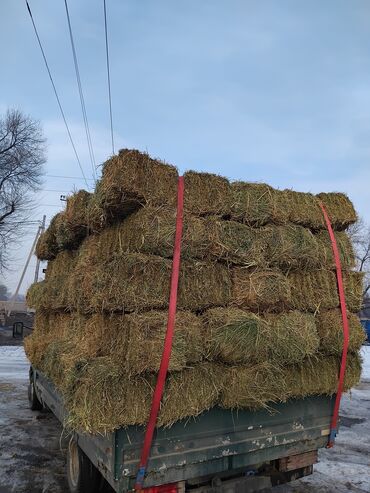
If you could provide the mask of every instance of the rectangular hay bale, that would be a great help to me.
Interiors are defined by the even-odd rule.
[[[161,257],[139,254],[122,254],[109,262],[96,265],[92,265],[88,262],[81,265],[77,264],[69,285],[69,302],[67,308],[71,310],[79,310],[86,313],[106,311],[110,312],[117,311],[143,311],[153,309],[163,309],[168,307],[172,262]],[[211,306],[224,305],[230,301],[231,283],[231,278],[228,268],[222,264],[197,261],[183,261],[181,264],[178,297],[178,309],[200,310]]]

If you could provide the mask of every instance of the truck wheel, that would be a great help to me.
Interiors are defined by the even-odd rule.
[[[28,387],[28,394],[29,406],[31,410],[35,410],[40,411],[44,408],[42,404],[39,400],[36,394],[35,388],[33,382],[31,382]]]
[[[68,485],[71,493],[98,493],[100,488],[101,481],[101,477],[100,473],[81,449],[78,445],[76,441],[72,438],[69,443],[67,454],[67,475]]]

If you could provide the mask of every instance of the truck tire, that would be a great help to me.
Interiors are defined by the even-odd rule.
[[[35,410],[40,411],[44,408],[42,404],[39,400],[36,393],[34,385],[35,384],[31,381],[28,387],[28,394],[29,406],[31,410]]]
[[[70,493],[99,493],[101,481],[102,478],[100,473],[92,463],[90,460],[78,445],[76,441],[72,438],[69,443],[67,453],[67,479]]]

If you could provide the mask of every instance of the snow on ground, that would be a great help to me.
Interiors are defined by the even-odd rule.
[[[370,380],[370,345],[366,346],[363,346],[361,352],[363,358],[362,379],[363,380]]]
[[[65,453],[61,451],[61,428],[55,417],[51,413],[35,412],[29,409],[27,394],[29,363],[21,346],[0,346],[0,493],[66,493],[68,489],[65,478]]]
[[[0,380],[14,381],[15,380],[23,380],[27,379],[28,372],[30,364],[24,352],[23,347],[17,346],[0,346]]]
[[[29,364],[22,347],[0,346],[0,493],[65,493],[67,489],[64,476],[64,454],[60,449],[60,426],[52,414],[36,413],[29,410],[27,402],[27,388]],[[363,368],[361,383],[348,394],[343,396],[341,407],[341,424],[334,448],[319,450],[319,464],[314,466],[314,474],[300,480],[271,489],[271,493],[370,493],[370,345],[362,348]]]

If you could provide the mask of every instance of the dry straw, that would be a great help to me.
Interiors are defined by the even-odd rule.
[[[313,315],[293,311],[282,314],[263,317],[258,316],[252,313],[231,307],[208,309],[202,317],[204,329],[204,336],[208,360],[219,360],[229,364],[256,364],[268,361],[281,365],[300,362],[307,356],[312,356],[317,350],[319,346],[319,339]]]
[[[75,271],[72,275],[69,291],[69,309],[78,309],[84,312],[117,311],[139,311],[166,308],[168,304],[172,262],[161,257],[138,254],[121,254],[109,262],[96,265],[87,262],[81,265],[78,261]],[[194,262],[183,261],[181,266],[179,286],[178,309],[187,309],[196,310],[213,306],[226,304],[230,301],[231,281],[229,272],[226,266],[198,261]]]
[[[75,369],[73,377],[70,382],[70,386],[65,395],[67,405],[70,412],[68,425],[74,429],[82,430],[94,433],[106,433],[122,426],[135,425],[145,425],[148,419],[155,381],[155,375],[145,375],[128,379],[118,365],[114,365],[108,358],[101,357]],[[222,369],[216,365],[207,363],[170,374],[167,380],[158,420],[158,426],[169,426],[179,420],[195,416],[212,407],[217,403],[222,375]]]
[[[294,223],[315,230],[326,229],[326,225],[320,205],[320,201],[324,203],[334,228],[338,230],[344,229],[358,219],[351,202],[346,195],[339,193],[329,193],[316,195],[288,190],[277,190],[266,184],[257,183],[235,182],[232,186],[234,199],[233,203],[232,218],[253,226],[262,226],[269,223],[278,224]]]
[[[177,200],[177,184],[178,174],[176,168],[161,161],[150,158],[148,154],[133,150],[124,149],[104,164],[102,178],[95,191],[96,199],[91,205],[89,212],[90,220],[97,230],[100,228],[124,218],[145,204],[159,206],[175,207]],[[203,173],[198,173],[191,171],[184,174],[185,182],[184,209],[198,215],[205,215],[209,214],[224,215],[230,214],[232,198],[231,189],[227,179],[213,174]]]
[[[181,254],[183,259],[206,259],[217,260],[251,266],[261,265],[265,264],[264,255],[264,248],[257,231],[237,222],[221,220],[214,216],[201,218],[185,213],[182,242],[182,250]],[[176,211],[172,209],[153,207],[148,206],[141,209],[116,226],[105,229],[98,238],[99,250],[104,253],[107,259],[112,258],[115,254],[133,252],[156,255],[172,259],[176,220]]]
[[[59,250],[56,238],[56,233],[62,220],[61,213],[57,213],[52,219],[49,226],[44,233],[41,234],[36,245],[36,253],[37,257],[41,260],[51,260],[55,258],[59,251]]]
[[[189,172],[185,174],[184,226],[176,324],[168,377],[158,423],[166,427],[181,419],[189,419],[216,405],[234,409],[256,409],[289,399],[336,392],[343,339],[333,255],[320,203],[324,203],[334,228],[344,271],[345,290],[349,311],[358,312],[362,301],[362,275],[351,271],[355,263],[351,242],[343,230],[357,218],[352,205],[344,194],[308,194],[286,190],[281,191],[264,184],[229,183],[227,179],[212,174]],[[27,295],[28,305],[37,309],[34,332],[25,340],[25,349],[31,362],[48,376],[61,391],[69,412],[68,427],[95,433],[105,433],[122,426],[146,425],[165,338],[175,230],[178,173],[175,168],[138,151],[125,149],[104,164],[102,177],[93,194],[81,191],[68,198],[66,211],[55,216],[37,244],[37,257],[49,261],[45,281],[33,285]],[[356,316],[349,313],[350,343],[345,389],[358,383],[361,364],[357,353],[365,336]]]
[[[291,303],[291,289],[289,281],[285,275],[279,271],[269,270],[263,271],[238,268],[233,269],[232,302],[241,307],[251,309],[255,311],[273,311],[286,309]]]
[[[224,384],[220,397],[220,404],[224,407],[238,409],[258,409],[262,407],[266,407],[275,402],[283,402],[292,398],[303,398],[313,395],[332,395],[337,391],[340,362],[340,358],[326,355],[308,358],[301,364],[281,367],[266,363],[253,366],[240,366],[225,368]],[[344,385],[344,392],[359,383],[361,372],[361,360],[358,354],[350,354],[347,360],[347,366]]]
[[[342,268],[348,270],[355,268],[355,256],[352,243],[347,233],[343,231],[335,232],[335,236]],[[335,263],[331,240],[327,231],[320,231],[315,237],[318,243],[319,250],[322,261],[322,266],[325,266],[330,269],[335,269]]]
[[[279,192],[268,185],[256,183],[234,182],[232,185],[233,199],[232,218],[236,220],[252,226],[262,226],[268,223],[278,224],[287,222],[287,217],[285,209],[279,209],[279,205],[277,199]]]
[[[56,231],[56,240],[59,252],[66,249],[76,249],[89,232],[88,217],[87,213],[92,194],[84,190],[80,190],[67,198],[67,203],[65,211],[62,212],[60,216],[61,220]]]
[[[339,307],[339,301],[336,276],[334,272],[322,270],[316,270],[303,274],[299,272],[293,272],[288,276],[291,288],[291,305],[297,310],[315,312],[323,309],[327,309]],[[362,303],[362,284],[363,274],[358,272],[344,272],[343,279],[346,300],[349,311],[356,312],[360,310]]]
[[[34,330],[31,337],[27,338],[27,351],[31,360],[36,367],[50,373],[50,369],[63,365],[63,370],[70,369],[94,358],[103,356],[110,357],[111,361],[121,367],[127,375],[134,375],[146,372],[155,372],[159,370],[165,338],[168,316],[167,312],[150,311],[143,314],[121,314],[84,316],[77,313],[68,314],[39,312],[36,319]],[[198,317],[190,312],[180,311],[176,315],[175,332],[169,368],[170,371],[179,371],[194,363],[201,361],[204,352],[201,328],[201,323]],[[52,343],[59,349],[59,362],[54,359],[55,348]],[[59,382],[61,386],[65,387],[65,383]]]
[[[303,398],[309,395],[332,395],[336,393],[338,386],[338,377],[341,363],[339,356],[331,356],[324,355],[311,358],[309,358],[302,364],[284,368],[283,371],[285,384],[287,391],[287,397],[292,398]],[[352,387],[358,384],[361,376],[361,359],[358,353],[352,353],[348,355],[347,362],[344,385],[344,391],[346,392]]]
[[[265,240],[267,249],[266,256],[268,264],[272,267],[279,267],[285,270],[296,269],[300,269],[305,270],[319,267],[324,264],[322,253],[314,235],[308,229],[295,225],[287,225],[283,226],[267,226],[261,229],[259,233]]]
[[[321,311],[317,316],[317,328],[320,338],[320,351],[328,354],[341,355],[343,348],[343,325],[341,311],[338,309],[336,310]],[[357,314],[348,313],[349,331],[349,351],[354,352],[359,351],[366,338],[366,336]]]

